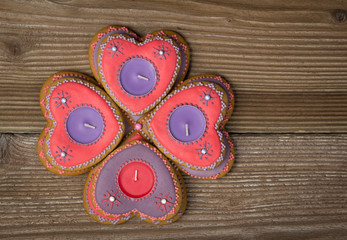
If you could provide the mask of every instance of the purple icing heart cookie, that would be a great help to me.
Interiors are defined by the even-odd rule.
[[[177,173],[175,169],[170,163],[157,149],[145,142],[137,140],[120,147],[112,153],[100,164],[91,171],[87,179],[84,191],[84,205],[89,215],[99,222],[107,224],[119,224],[128,220],[132,217],[137,216],[146,221],[155,224],[166,224],[177,220],[182,214],[186,205],[185,189],[182,177]]]

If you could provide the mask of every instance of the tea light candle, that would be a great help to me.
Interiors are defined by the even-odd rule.
[[[172,135],[178,140],[182,142],[191,142],[196,140],[201,137],[205,130],[206,126],[206,120],[203,113],[196,107],[189,105],[178,107],[178,108],[174,110],[170,116],[169,121],[169,129]]]
[[[120,172],[118,178],[118,182],[119,186],[123,193],[130,197],[135,198],[140,198],[146,196],[152,189],[154,185],[155,179],[153,171],[147,164],[140,162],[130,162],[123,167]]]
[[[69,135],[72,139],[79,143],[84,144],[88,144],[93,142],[97,140],[101,135],[103,130],[104,124],[103,119],[101,115],[98,111],[91,107],[79,107],[71,112],[68,116],[66,123],[66,128]]]
[[[120,81],[123,88],[129,94],[137,96],[141,96],[150,92],[154,88],[156,81],[156,71],[152,64],[148,61],[144,59],[138,58],[134,58],[126,62],[121,69],[120,74]]]

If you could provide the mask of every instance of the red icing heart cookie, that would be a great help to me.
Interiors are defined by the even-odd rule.
[[[182,80],[187,72],[189,57],[189,51],[182,37],[172,32],[158,32],[147,35],[145,39],[138,39],[135,34],[122,28],[110,27],[107,31],[104,29],[97,33],[90,46],[89,55],[89,60],[96,78],[101,82],[107,92],[121,108],[131,115],[141,115],[151,109],[162,100],[172,87],[177,79]]]
[[[42,133],[38,145],[38,149],[41,162],[52,172],[64,175],[73,175],[80,174],[86,171],[93,165],[99,162],[111,152],[120,142],[124,134],[124,125],[120,110],[104,92],[100,88],[93,84],[93,80],[85,76],[77,77],[79,73],[67,73],[62,75],[58,74],[54,75],[47,79],[42,88],[40,97],[41,109],[48,123]]]
[[[221,77],[206,75],[204,76],[199,76],[189,79],[182,84],[163,100],[161,104],[157,106],[155,110],[151,112],[140,121],[145,127],[142,132],[151,138],[156,146],[168,157],[174,161],[179,167],[183,167],[194,170],[213,170],[225,160],[226,154],[226,141],[223,136],[228,133],[222,131],[224,126],[232,112],[234,100],[230,87]],[[211,178],[219,174],[215,173]]]
[[[142,141],[136,140],[120,147],[112,153],[101,163],[89,173],[84,190],[84,205],[89,215],[97,221],[107,224],[119,224],[124,222],[132,217],[137,216],[148,222],[161,225],[170,223],[178,219],[184,212],[186,205],[186,194],[182,176],[178,173],[165,157],[156,149],[147,143]]]
[[[68,77],[85,80],[97,84],[95,80],[90,78],[84,74],[72,72],[58,72],[47,79],[46,84],[42,87],[40,97],[40,106],[44,116],[48,119],[49,113],[45,107],[47,103],[47,99],[46,98],[49,93],[50,86],[54,83],[54,81],[60,78],[64,77]],[[50,124],[47,124],[40,134],[39,139],[37,145],[37,153],[39,158],[41,162],[45,168],[52,172],[60,175],[64,175],[68,176],[81,174],[90,170],[87,168],[82,170],[72,171],[66,171],[53,167],[51,163],[48,160],[44,152],[45,138],[50,128]]]

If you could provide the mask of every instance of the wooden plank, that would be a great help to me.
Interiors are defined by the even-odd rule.
[[[40,132],[45,123],[39,109],[38,98],[40,87],[46,78],[54,72],[64,70],[73,70],[91,74],[87,56],[88,43],[95,32],[101,28],[110,24],[125,25],[142,35],[160,29],[168,29],[180,32],[190,44],[192,51],[190,76],[206,73],[220,74],[230,81],[236,94],[236,105],[235,114],[228,126],[228,130],[234,133],[287,133],[304,132],[313,133],[346,132],[347,116],[347,37],[347,27],[344,13],[335,15],[337,9],[347,9],[347,1],[292,1],[288,2],[268,1],[184,1],[179,4],[169,1],[139,3],[126,1],[100,1],[96,4],[91,1],[36,1],[24,2],[11,0],[0,2],[0,132],[35,133]]]
[[[2,148],[0,159],[0,236],[13,239],[30,238],[40,239],[47,238],[60,238],[93,239],[97,238],[128,239],[188,239],[232,239],[343,239],[347,234],[347,194],[346,190],[347,182],[347,135],[338,134],[332,135],[320,134],[270,134],[262,135],[236,134],[232,135],[237,149],[236,162],[231,172],[219,180],[203,181],[184,176],[188,192],[188,208],[183,217],[174,224],[159,227],[133,219],[129,222],[118,226],[107,226],[94,222],[83,209],[82,200],[82,190],[86,176],[62,177],[50,173],[41,166],[35,151],[38,134],[19,135],[3,134],[0,138]]]
[[[342,132],[347,133],[347,100],[346,93],[313,93],[309,94],[301,93],[267,93],[266,95],[258,92],[250,92],[236,91],[235,96],[236,100],[234,112],[226,127],[229,132],[236,133],[268,132],[269,133],[288,133],[292,132],[297,133],[309,132],[319,133]],[[0,132],[8,133],[25,132],[40,132],[44,127],[46,122],[40,110],[38,96],[40,86],[32,97],[34,100],[27,98],[23,99],[23,102],[15,100],[16,96],[23,98],[20,94],[20,90],[25,91],[25,87],[21,85],[11,97],[6,97],[5,89],[0,95],[10,100],[3,100],[8,104],[0,105],[1,112],[0,119]]]

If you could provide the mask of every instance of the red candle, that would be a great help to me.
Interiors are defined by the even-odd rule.
[[[152,169],[147,164],[140,162],[130,162],[122,168],[119,174],[118,179],[119,186],[123,193],[130,197],[135,198],[140,198],[146,196],[152,189],[155,181],[155,177]]]

